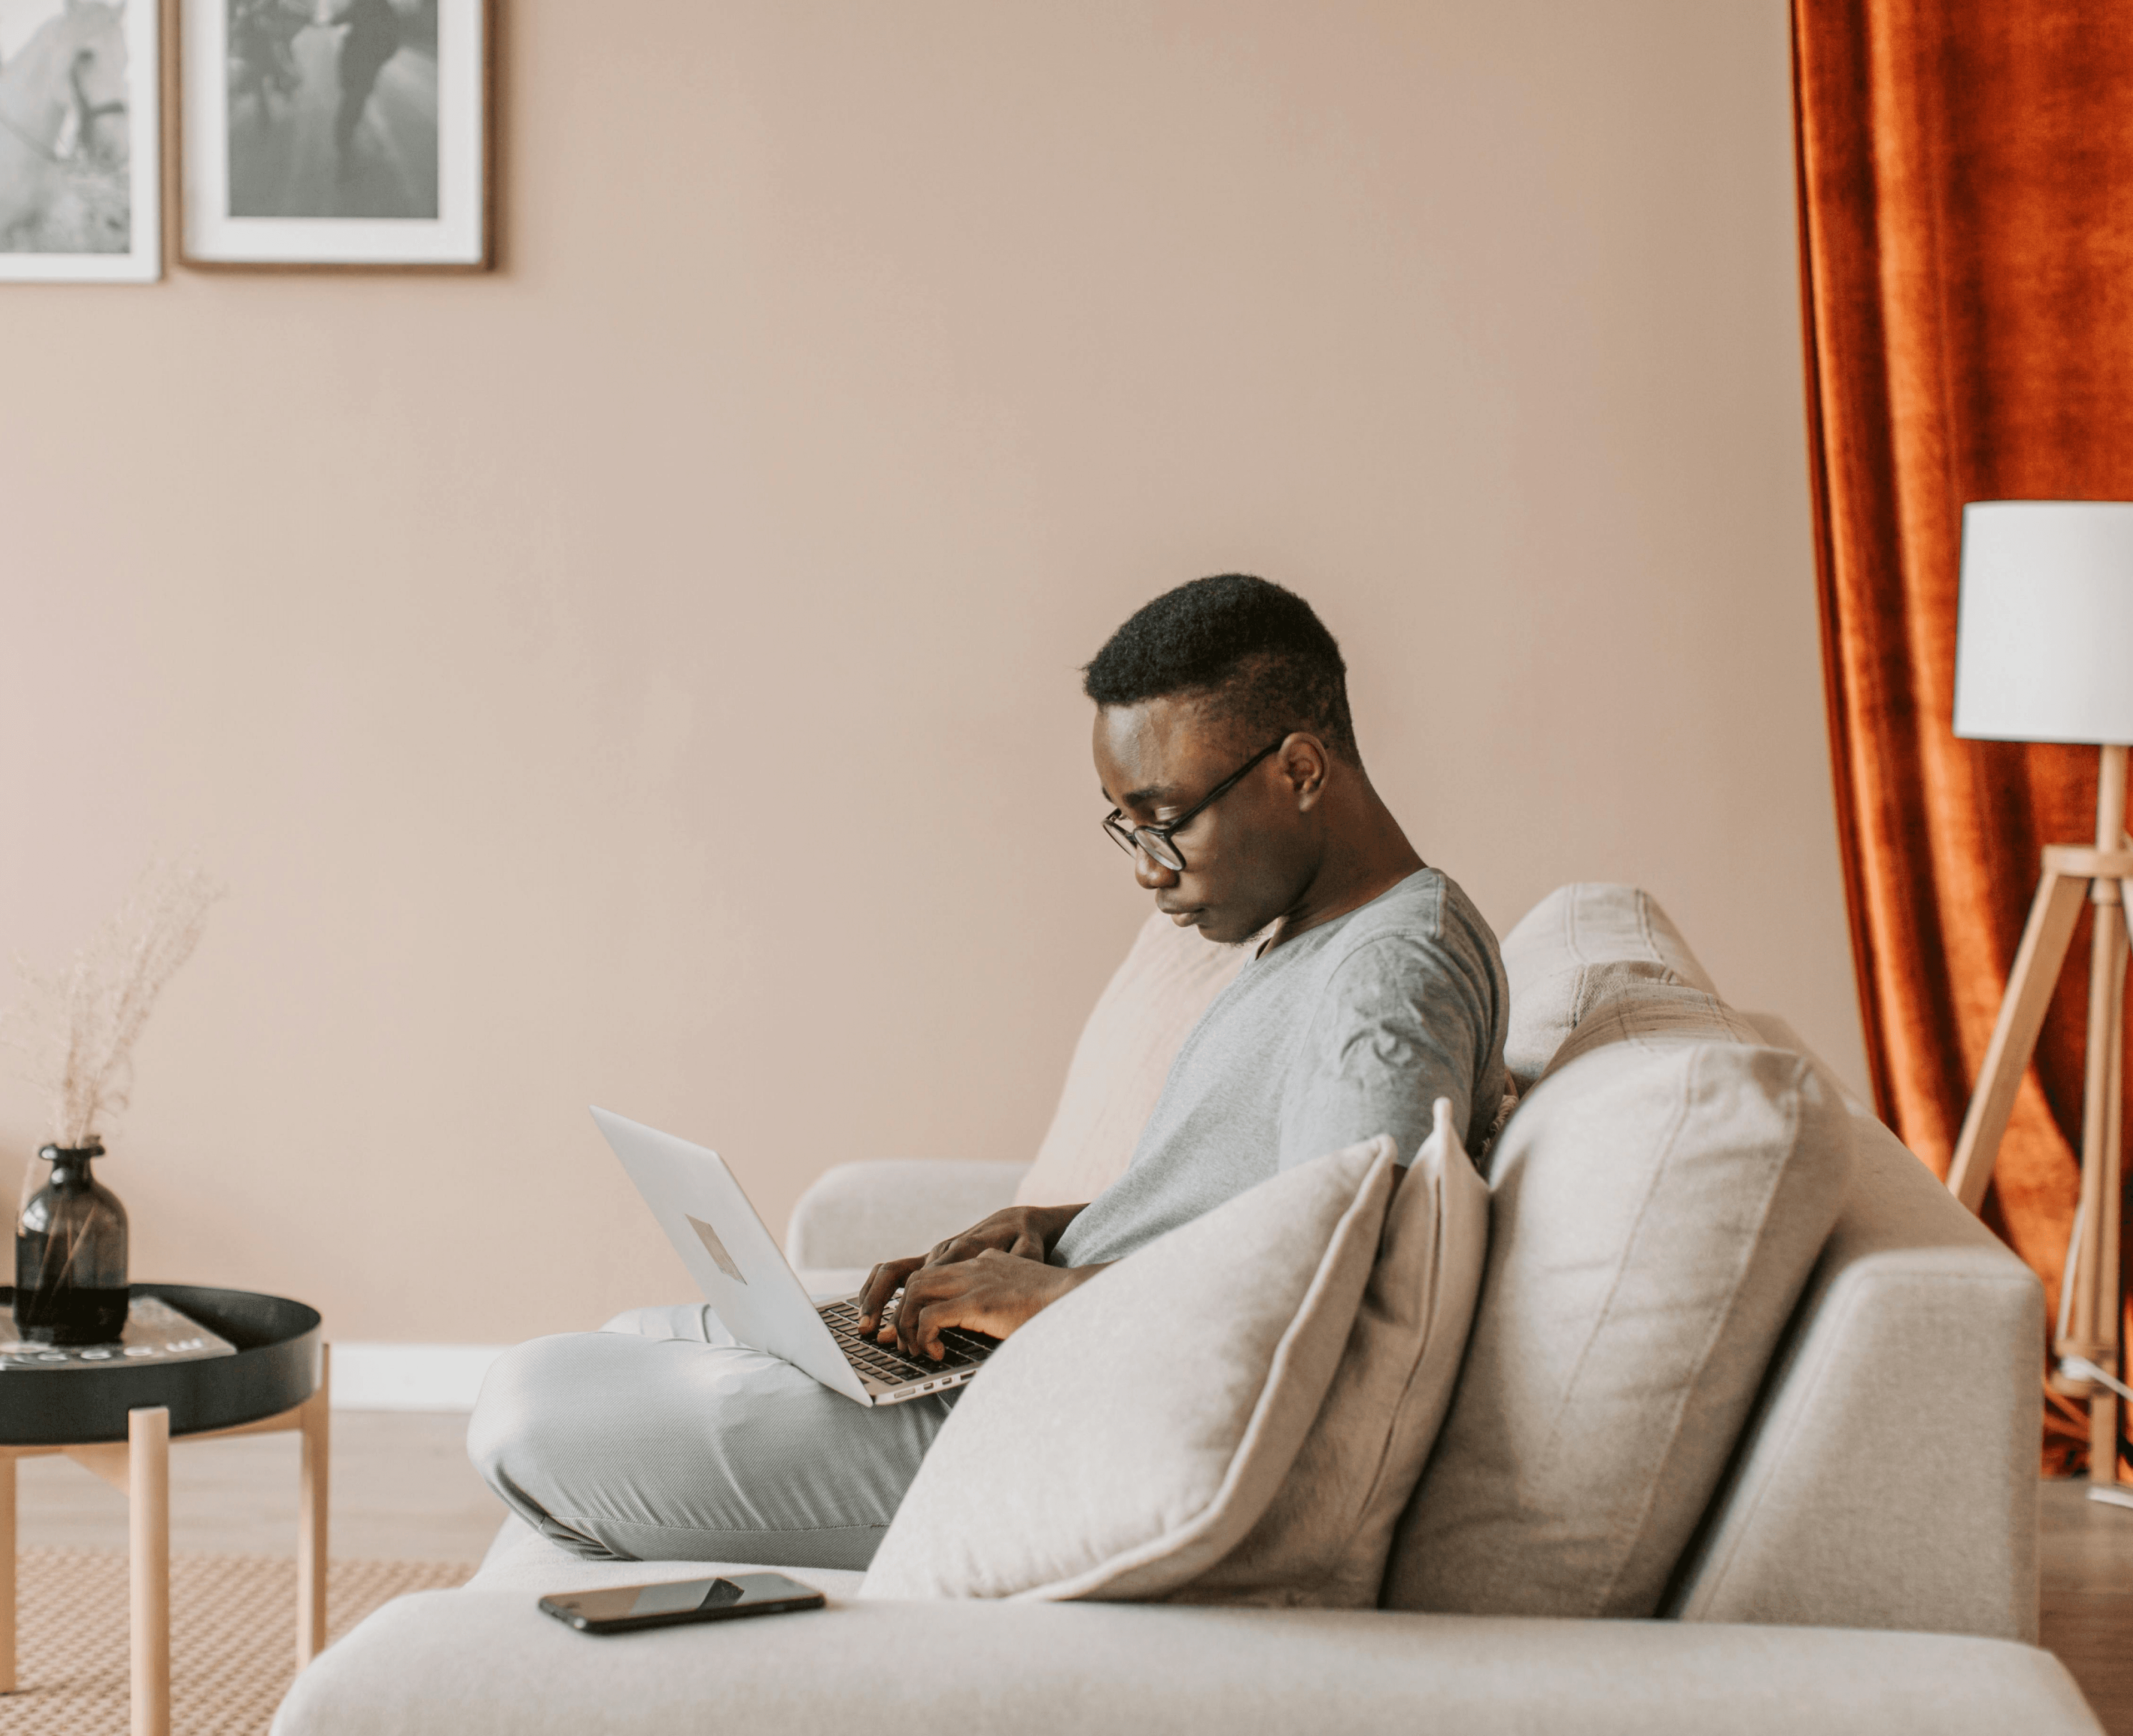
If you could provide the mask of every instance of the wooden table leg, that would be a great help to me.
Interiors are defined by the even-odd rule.
[[[157,1407],[129,1411],[128,1448],[132,1685],[132,1736],[170,1736],[168,1410]]]
[[[15,1457],[0,1454],[0,1692],[12,1693],[17,1689],[17,1478]]]
[[[330,1344],[320,1344],[320,1381],[316,1390],[301,1408],[301,1462],[297,1571],[297,1667],[301,1671],[325,1647],[327,1623],[330,1382]]]

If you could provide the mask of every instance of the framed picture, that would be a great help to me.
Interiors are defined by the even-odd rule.
[[[161,275],[159,0],[0,0],[0,282],[152,282]]]
[[[491,263],[494,15],[490,0],[179,0],[179,101],[181,121],[181,258],[190,265],[483,270]]]

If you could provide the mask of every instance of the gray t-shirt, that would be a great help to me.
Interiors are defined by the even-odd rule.
[[[1484,1138],[1500,1107],[1509,993],[1495,937],[1462,890],[1442,871],[1427,867],[1349,914],[1309,930],[1249,962],[1209,1007],[1182,1046],[1127,1170],[1079,1214],[1053,1247],[1051,1263],[1069,1267],[1116,1260],[1286,1169],[1383,1132],[1394,1136],[1402,1164],[1412,1160],[1431,1131],[1434,1099],[1446,1096],[1470,1151]]]

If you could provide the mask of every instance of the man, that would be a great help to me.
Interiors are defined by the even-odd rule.
[[[346,28],[337,56],[340,94],[333,127],[339,176],[344,181],[354,173],[354,137],[382,71],[401,48],[402,22],[390,0],[345,0],[330,23]]]
[[[899,1285],[906,1293],[883,1338],[937,1357],[939,1329],[956,1325],[1003,1337],[1105,1265],[1286,1167],[1386,1131],[1406,1162],[1428,1134],[1434,1097],[1447,1096],[1469,1145],[1477,1150],[1500,1105],[1506,993],[1493,933],[1453,882],[1424,864],[1368,780],[1356,748],[1338,646],[1303,599],[1264,581],[1233,574],[1184,585],[1145,606],[1120,628],[1086,671],[1085,691],[1097,702],[1094,754],[1115,840],[1133,853],[1137,879],[1173,920],[1219,943],[1258,942],[1258,956],[1213,1005],[1182,1049],[1127,1174],[1092,1204],[1010,1208],[919,1258],[890,1261],[869,1275],[862,1307],[876,1321]]]
[[[1185,1041],[1126,1174],[1091,1203],[1004,1210],[925,1254],[876,1266],[862,1294],[866,1319],[910,1354],[939,1356],[941,1329],[956,1325],[1004,1337],[1110,1264],[1288,1166],[1385,1131],[1411,1160],[1430,1129],[1433,1099],[1447,1096],[1471,1147],[1485,1137],[1501,1101],[1508,991],[1494,935],[1454,882],[1424,864],[1370,783],[1357,752],[1338,645],[1302,598],[1263,580],[1231,574],[1181,586],[1136,612],[1086,669],[1107,830],[1163,911],[1217,944],[1254,943],[1256,953]],[[501,1360],[484,1387],[469,1449],[498,1494],[547,1536],[584,1555],[864,1567],[956,1397],[952,1393],[869,1410],[829,1392],[787,1365],[733,1345],[704,1308],[638,1311],[606,1333],[537,1340]],[[1221,1324],[1153,1322],[1172,1338]]]

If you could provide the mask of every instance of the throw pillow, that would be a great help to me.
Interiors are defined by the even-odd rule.
[[[1688,1042],[1730,1040],[1754,1046],[1766,1040],[1756,1028],[1716,996],[1683,982],[1629,979],[1611,972],[1613,967],[1598,967],[1589,976],[1586,1005],[1541,1076],[1543,1082],[1583,1055],[1611,1044],[1627,1043],[1646,1049]]]
[[[1447,1098],[1437,1099],[1434,1131],[1398,1182],[1368,1285],[1325,1400],[1274,1502],[1234,1550],[1200,1576],[1170,1594],[1171,1602],[1360,1608],[1376,1605],[1394,1529],[1444,1418],[1457,1377],[1488,1248],[1490,1192],[1464,1152]]]
[[[1090,1201],[1124,1172],[1162,1091],[1177,1049],[1206,1009],[1250,959],[1253,945],[1221,946],[1154,912],[1148,919],[1090,1015],[1077,1042],[1050,1126],[1014,1197],[1018,1204],[1064,1204]]]
[[[1395,1539],[1384,1601],[1400,1609],[1558,1616],[1649,1617],[1714,1492],[1787,1319],[1837,1217],[1851,1166],[1851,1120],[1836,1085],[1803,1056],[1766,1047],[1706,1041],[1660,1046],[1619,1041],[1582,1054],[1539,1083],[1507,1126],[1495,1157],[1491,1247],[1467,1355],[1451,1411]]]
[[[965,1391],[934,1442],[876,1554],[860,1594],[877,1598],[1147,1599],[1176,1589],[1229,1555],[1268,1510],[1321,1409],[1370,1275],[1396,1174],[1393,1140],[1383,1136],[1283,1173],[1139,1250],[1042,1311],[1004,1344]]]
[[[1522,1091],[1532,1087],[1570,1033],[1590,1010],[1636,982],[1683,984],[1715,996],[1716,987],[1654,898],[1636,887],[1605,883],[1578,883],[1561,887],[1536,904],[1502,940],[1501,949],[1512,996],[1505,1046],[1506,1068]]]

